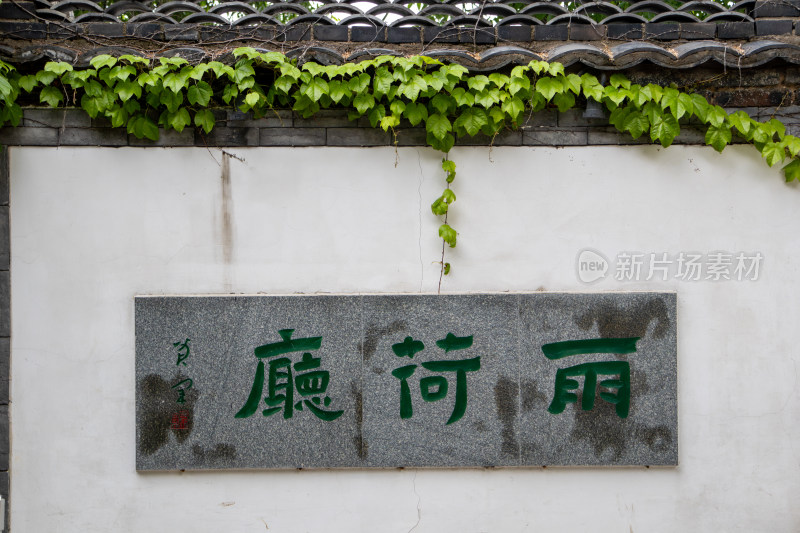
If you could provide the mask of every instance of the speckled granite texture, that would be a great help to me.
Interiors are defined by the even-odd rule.
[[[288,468],[446,467],[500,467],[554,465],[674,465],[678,464],[676,333],[676,295],[672,293],[508,293],[449,295],[182,296],[136,297],[136,406],[137,470]]]

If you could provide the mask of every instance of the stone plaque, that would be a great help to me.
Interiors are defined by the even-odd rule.
[[[136,470],[287,468],[463,467],[566,465],[676,465],[678,458],[676,376],[676,295],[672,293],[565,293],[430,295],[201,296],[136,297]]]

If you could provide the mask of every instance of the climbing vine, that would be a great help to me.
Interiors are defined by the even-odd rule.
[[[290,108],[306,119],[325,108],[348,108],[351,120],[366,116],[371,125],[393,133],[396,142],[399,127],[406,122],[412,126],[424,125],[429,146],[447,155],[458,137],[483,134],[493,139],[501,130],[518,128],[531,114],[552,106],[563,112],[575,106],[578,98],[597,101],[610,112],[610,124],[637,139],[644,135],[667,148],[681,131],[681,121],[696,119],[706,129],[705,142],[721,153],[736,134],[757,148],[770,167],[790,160],[783,168],[786,181],[800,180],[800,138],[787,134],[784,125],[774,118],[761,123],[742,111],[729,114],[722,107],[710,104],[702,95],[652,84],[638,85],[615,73],[604,86],[594,75],[566,73],[562,64],[535,61],[512,68],[507,74],[471,75],[463,65],[445,63],[423,56],[400,57],[384,56],[359,62],[325,66],[310,61],[301,65],[281,54],[240,47],[233,51],[234,65],[213,61],[193,65],[178,56],[153,60],[131,55],[98,55],[91,60],[89,68],[78,69],[66,62],[48,62],[37,72],[24,75],[0,60],[0,124],[18,125],[22,117],[22,105],[44,103],[52,107],[65,106],[81,107],[92,119],[101,116],[139,138],[158,139],[160,128],[180,131],[192,125],[209,134],[215,125],[214,107],[233,106],[262,118],[277,109]],[[447,223],[448,211],[457,198],[451,186],[456,174],[456,164],[445,157],[442,167],[447,187],[431,206],[432,213],[443,218],[438,232],[443,241],[441,272],[447,275],[451,266],[443,260],[445,246],[456,247],[457,231]]]

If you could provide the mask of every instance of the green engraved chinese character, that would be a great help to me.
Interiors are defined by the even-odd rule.
[[[283,419],[293,418],[294,411],[302,411],[305,405],[312,414],[325,421],[333,421],[342,415],[343,411],[331,411],[321,408],[331,405],[331,399],[326,394],[330,378],[328,371],[320,370],[321,358],[314,356],[309,352],[320,348],[323,337],[315,337],[292,339],[293,329],[279,330],[282,341],[261,346],[254,350],[256,357],[260,359],[250,393],[243,407],[235,414],[235,418],[246,418],[255,414],[262,397],[266,377],[268,392],[264,398],[267,408],[262,411],[263,416],[270,416],[283,410]],[[293,364],[291,358],[278,356],[302,351],[302,359]],[[265,364],[263,359],[267,359],[269,371],[265,373]],[[295,392],[299,395],[299,399],[295,402]]]
[[[187,338],[182,342],[179,341],[172,344],[178,349],[178,356],[176,366],[183,364],[183,366],[187,366],[187,363],[184,361],[189,358],[190,352],[190,348],[189,343],[191,339]]]
[[[630,364],[626,361],[601,361],[580,364],[565,368],[558,369],[556,373],[554,397],[548,409],[549,413],[556,414],[562,413],[568,403],[577,403],[579,397],[575,391],[581,384],[574,377],[584,377],[581,404],[581,409],[587,411],[592,409],[598,392],[598,388],[616,390],[612,393],[601,390],[599,394],[601,399],[615,405],[616,414],[621,418],[625,418],[629,415],[630,401]],[[553,360],[574,355],[601,353],[626,354],[635,352],[637,337],[629,338],[608,338],[564,341],[542,345],[542,350],[547,358]],[[616,376],[609,379],[598,380],[598,376]]]
[[[456,391],[453,411],[445,425],[451,424],[461,419],[465,415],[467,404],[467,373],[480,370],[480,356],[469,359],[451,361],[447,360],[422,362],[421,366],[425,369],[434,372],[456,372]],[[412,418],[413,414],[413,407],[411,397],[411,391],[408,381],[418,367],[415,363],[394,369],[391,374],[400,381],[400,415],[402,419]],[[446,398],[449,388],[449,383],[446,377],[439,375],[424,377],[420,379],[420,393],[423,400],[427,402],[434,402]],[[473,336],[458,337],[449,332],[444,339],[436,341],[437,346],[446,352],[471,348],[473,341]],[[392,345],[392,349],[398,357],[412,357],[424,349],[424,344],[420,341],[416,341],[407,336],[403,342]]]

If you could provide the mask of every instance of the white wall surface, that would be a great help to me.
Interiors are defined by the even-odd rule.
[[[427,149],[398,149],[380,148],[231,149],[245,161],[230,160],[230,199],[224,202],[219,150],[183,149],[11,148],[12,384],[11,524],[14,532],[482,532],[564,532],[800,531],[800,403],[798,399],[800,238],[800,189],[784,185],[777,169],[769,169],[752,149],[737,146],[720,155],[705,147],[622,147],[454,149],[452,157],[458,165],[452,223],[460,232],[458,248],[446,256],[454,267],[442,291],[623,290],[674,290],[678,292],[679,468],[557,468],[445,470],[203,472],[136,474],[134,460],[134,295],[190,293],[436,292],[441,245],[429,206],[444,185],[437,154]],[[576,279],[575,256],[587,246],[613,257],[620,252],[762,252],[764,259],[758,281],[602,281],[588,287]]]

